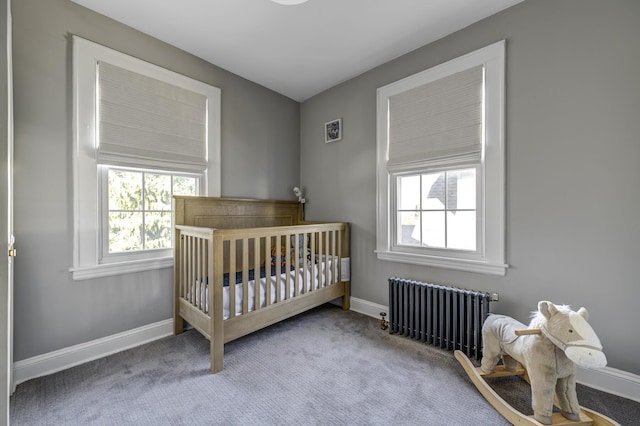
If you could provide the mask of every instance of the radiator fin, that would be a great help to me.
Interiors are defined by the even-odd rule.
[[[392,277],[389,281],[389,331],[422,341],[434,346],[449,350],[461,350],[471,358],[481,359],[482,353],[482,335],[481,330],[484,320],[488,314],[491,295],[487,293]]]

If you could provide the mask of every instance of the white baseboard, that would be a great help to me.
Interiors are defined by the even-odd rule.
[[[380,313],[383,312],[388,313],[388,306],[378,304],[354,297],[350,297],[350,310],[369,316],[380,319]]]
[[[640,403],[640,376],[610,367],[606,367],[601,369],[586,369],[577,367],[577,379],[578,383],[612,394],[636,401]]]
[[[168,336],[173,334],[173,319],[165,320],[106,337],[23,360],[13,363],[13,388],[14,392],[17,385],[28,380],[50,374],[125,350]]]
[[[620,370],[609,367],[596,370],[577,368],[577,381],[586,386],[629,399],[640,402],[640,376]],[[378,304],[361,299],[350,297],[351,310],[376,318],[380,318],[380,312],[388,312],[388,306]]]

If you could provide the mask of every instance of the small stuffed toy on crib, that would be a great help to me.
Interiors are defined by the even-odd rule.
[[[544,424],[551,424],[554,390],[558,399],[562,415],[572,421],[580,421],[580,408],[576,393],[576,365],[588,368],[603,368],[607,362],[599,339],[587,321],[589,316],[585,307],[573,312],[567,305],[556,305],[548,301],[540,301],[528,327],[512,318],[501,315],[489,315],[483,326],[483,357],[481,363],[481,371],[486,374],[493,372],[501,357],[506,368],[514,371],[518,362],[526,369],[531,383],[532,405],[535,419]],[[516,332],[523,329],[529,330],[533,333],[522,334]]]
[[[305,254],[303,249],[305,240],[309,238],[302,234],[291,236],[291,244],[289,256],[292,267],[296,267],[295,256],[295,251],[296,243],[298,246],[299,259],[296,266],[302,266],[304,262]],[[280,248],[280,255],[278,259],[276,247],[271,247],[271,266],[277,266],[278,262],[279,262],[282,269],[286,266],[287,255],[285,246],[283,244]],[[306,257],[308,261],[311,259],[308,252]]]

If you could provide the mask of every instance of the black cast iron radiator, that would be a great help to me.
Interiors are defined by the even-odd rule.
[[[491,300],[496,300],[497,295],[427,283],[393,277],[389,279],[389,328],[391,333],[398,333],[449,350],[461,350],[471,358],[481,359],[482,351],[482,325],[489,311],[489,304]]]

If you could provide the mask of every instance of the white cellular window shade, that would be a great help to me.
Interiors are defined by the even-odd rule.
[[[468,156],[480,157],[482,146],[483,116],[483,66],[479,65],[389,97],[389,122],[388,126],[389,136],[389,157],[387,165],[390,168],[402,164],[426,162],[449,157]]]
[[[102,61],[98,61],[98,85],[97,158],[99,163],[139,164],[146,161],[158,162],[170,166],[193,169],[204,170],[207,166],[207,98],[203,95]]]

